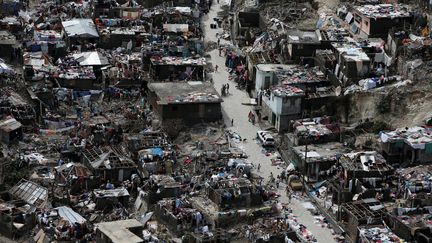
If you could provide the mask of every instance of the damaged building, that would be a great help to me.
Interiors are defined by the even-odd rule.
[[[153,83],[149,84],[150,95],[150,101],[155,111],[163,124],[170,124],[174,122],[186,125],[190,125],[202,122],[212,122],[219,121],[222,117],[221,105],[222,99],[210,83],[198,81],[188,81],[190,82],[174,83]]]

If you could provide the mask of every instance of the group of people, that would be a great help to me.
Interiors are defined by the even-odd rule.
[[[228,95],[229,93],[229,83],[225,83],[227,84],[222,85],[221,91],[221,95],[224,96]]]
[[[291,187],[288,183],[287,178],[288,178],[285,172],[284,170],[281,174],[282,175],[277,175],[276,179],[271,171],[269,181],[270,184],[275,184],[277,189],[279,189],[280,183],[283,182],[287,183],[285,190],[286,194],[286,195],[288,198],[288,202],[291,203],[291,199],[293,194],[293,191]],[[260,172],[261,166],[261,164],[258,164],[258,172]]]

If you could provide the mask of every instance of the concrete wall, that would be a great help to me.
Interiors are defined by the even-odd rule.
[[[293,115],[301,113],[301,109],[302,99],[301,97],[282,97],[276,96],[272,93],[269,98],[264,98],[263,100],[268,106],[272,111],[274,113],[277,115]]]
[[[276,126],[278,131],[280,132],[284,132],[288,131],[289,127],[289,125],[292,119],[293,120],[298,119],[300,114],[298,113],[299,114],[285,115],[281,115],[277,117]]]
[[[262,112],[263,116],[268,116],[268,120],[279,132],[288,131],[290,121],[298,118],[301,113],[302,109],[301,107],[302,99],[301,97],[288,97],[284,98],[276,96],[272,94],[270,98],[263,96],[263,108]]]
[[[302,57],[311,57],[315,56],[315,52],[319,47],[319,45],[309,44],[304,44],[298,43],[300,44],[288,44],[289,55],[289,59],[292,60],[296,61],[300,61]]]
[[[168,120],[175,119],[182,119],[185,125],[191,125],[196,124],[202,122],[210,122],[219,121],[222,117],[221,103],[192,103],[190,104],[173,104],[161,106],[158,110],[161,111],[160,115],[163,123]]]
[[[272,71],[263,71],[256,69],[255,86],[255,90],[266,89],[270,88],[270,86],[275,84],[277,80],[276,79]],[[266,76],[269,80],[270,78],[270,82],[267,84],[265,84]]]
[[[357,13],[354,13],[355,19],[357,19],[360,21],[355,21],[355,25],[357,26],[364,36],[371,37],[383,37],[383,38],[387,37],[388,32],[391,28],[404,27],[404,24],[407,28],[409,23],[411,23],[412,19],[411,17],[405,18],[386,18],[372,19],[361,15]]]

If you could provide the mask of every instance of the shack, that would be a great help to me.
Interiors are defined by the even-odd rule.
[[[175,81],[179,81],[204,80],[204,70],[206,63],[205,58],[187,58],[172,56],[155,56],[150,59],[150,74],[152,78],[156,81],[168,81],[170,82]]]
[[[12,143],[12,142],[21,140],[23,137],[22,124],[15,119],[13,118],[7,118],[9,119],[1,120],[0,123],[0,140],[5,143],[7,144]]]
[[[92,19],[70,19],[72,20],[62,21],[62,24],[66,41],[69,46],[76,45],[81,45],[85,42],[91,43],[95,43],[99,40],[99,35],[95,25]]]
[[[138,152],[138,160],[142,170],[143,170],[143,177],[147,178],[151,174],[162,174],[166,173],[171,175],[173,171],[174,162],[172,157],[173,151],[169,150],[159,147],[152,147],[150,148],[143,149]]]
[[[48,75],[50,79],[56,79],[61,87],[74,89],[79,90],[85,90],[96,89],[96,77],[92,66],[70,66],[66,67],[58,67],[52,68],[57,72]]]
[[[33,239],[37,242],[44,242],[57,240],[66,241],[77,241],[83,238],[85,233],[88,229],[87,220],[69,207],[65,206],[49,209],[44,213],[38,212],[37,218],[40,228],[39,232],[35,235]],[[49,221],[57,230],[49,230]],[[75,234],[70,234],[71,230],[77,233]]]
[[[262,117],[267,117],[270,123],[280,132],[282,132],[288,129],[289,122],[294,119],[298,119],[302,111],[302,98],[305,97],[305,92],[301,89],[294,86],[288,85],[277,85],[270,88],[270,92],[266,92],[262,99],[263,100],[261,114]]]
[[[114,182],[123,182],[124,180],[131,179],[132,174],[137,174],[137,166],[134,161],[124,154],[120,149],[112,147],[106,147],[98,148],[94,147],[85,150],[82,154],[81,161],[85,165],[92,170],[93,174],[97,176],[103,176],[107,180]]]
[[[173,123],[177,125],[191,125],[203,122],[213,122],[218,121],[222,118],[221,103],[223,101],[211,83],[197,81],[191,82],[173,83],[152,83],[148,85],[150,91],[149,96],[150,103],[157,114],[163,126],[168,126]]]
[[[398,169],[396,173],[398,175],[400,183],[401,183],[399,192],[404,200],[404,206],[412,208],[417,207],[427,207],[432,205],[432,182],[429,180],[432,176],[432,165],[420,165],[418,166]]]
[[[22,179],[8,191],[0,194],[0,234],[10,237],[20,237],[27,233],[32,229],[33,229],[36,223],[36,218],[35,211],[38,209],[44,208],[48,200],[48,190],[45,188],[33,182],[23,179]]]
[[[127,145],[128,150],[135,156],[137,156],[139,151],[143,149],[149,148],[160,147],[165,148],[163,147],[168,147],[170,144],[166,133],[159,131],[148,131],[150,132],[146,132],[137,134],[127,134],[125,137],[125,141]]]
[[[430,206],[428,207],[402,207],[394,208],[389,215],[389,222],[390,227],[396,234],[402,238],[407,241],[426,242],[430,242],[432,239],[432,234],[430,226],[432,223],[432,215],[430,212]]]
[[[358,201],[342,204],[342,218],[343,222],[342,226],[346,229],[346,231],[352,240],[357,243],[360,238],[359,235],[359,227],[369,225],[382,225],[382,221],[386,218],[386,213],[383,206],[380,202],[375,199],[366,199]]]
[[[118,207],[118,204],[120,204],[124,207],[128,207],[129,203],[129,193],[126,188],[115,188],[117,189],[95,190],[94,189],[93,194],[95,205],[96,203],[95,208],[98,210],[103,210],[112,209]]]
[[[8,31],[0,31],[0,57],[7,60],[12,61],[20,60],[17,58],[22,58],[18,56],[16,56],[16,51],[15,47],[16,43],[16,37],[13,35]]]
[[[181,189],[182,185],[179,181],[177,181],[172,177],[168,175],[151,175],[141,192],[140,196],[142,196],[142,203],[144,208],[149,209],[154,208],[155,204],[159,201],[165,198],[175,198],[183,194]]]
[[[412,165],[432,162],[432,131],[430,128],[420,127],[412,127],[410,128],[402,128],[391,131],[382,131],[380,134],[381,147],[383,154],[387,160],[393,163],[408,164]]]
[[[12,90],[8,89],[0,90],[0,114],[4,117],[11,115],[15,119],[25,126],[33,124],[36,120],[36,116],[34,104],[29,102],[20,94]]]
[[[34,228],[36,222],[35,207],[30,205],[25,201],[21,199],[12,198],[10,194],[6,193],[0,193],[0,232],[3,236],[11,238],[19,237],[24,235],[30,232],[30,230]]]
[[[297,146],[304,145],[308,143],[319,144],[331,142],[335,142],[340,140],[340,136],[341,128],[338,122],[334,121],[331,117],[323,116],[325,117],[320,117],[310,118],[295,120],[291,121],[289,129],[290,133],[288,133],[282,138],[287,144],[289,146]]]
[[[288,38],[287,39],[288,48],[287,59],[292,61],[298,62],[304,58],[314,58],[316,49],[320,48],[321,44],[319,37],[318,31],[312,30],[304,30],[294,29],[292,30],[288,30],[286,34]]]
[[[336,43],[331,43],[333,49],[335,53],[337,62],[334,73],[339,80],[343,86],[348,86],[355,82],[368,77],[370,70],[371,60],[358,43],[351,41],[352,42]]]
[[[187,232],[192,232],[199,227],[204,225],[205,223],[204,215],[198,210],[194,208],[190,202],[185,198],[178,197],[174,199],[165,199],[158,202],[155,208],[155,215],[159,222],[163,222],[171,231],[177,235],[183,235]]]
[[[390,29],[395,28],[399,28],[404,27],[409,25],[413,19],[413,11],[410,6],[403,4],[378,4],[372,5],[366,4],[368,5],[355,6],[353,12],[354,24],[358,30],[359,35],[365,37],[379,37],[386,38]]]
[[[258,93],[258,105],[261,106],[261,118],[267,117],[271,124],[280,132],[288,130],[290,121],[298,119],[302,113],[307,110],[311,112],[314,108],[315,99],[331,95],[331,85],[322,72],[317,67],[309,68],[299,65],[270,66],[264,65],[257,65],[257,81],[256,86]],[[319,101],[319,109],[326,102]],[[267,91],[262,89],[267,87]]]
[[[285,161],[290,161],[297,169],[299,171],[303,174],[306,181],[315,182],[321,179],[325,179],[325,171],[329,170],[331,166],[335,164],[342,155],[346,152],[349,152],[347,148],[343,146],[343,144],[336,142],[329,142],[331,143],[319,144],[313,144],[302,146],[295,146],[290,149],[284,148],[282,154],[283,158],[288,159]]]
[[[83,164],[70,162],[71,163],[66,163],[60,166],[54,167],[57,173],[56,182],[57,185],[64,188],[63,192],[63,196],[70,192],[71,195],[75,195],[80,192],[85,188],[87,191],[88,187],[93,187],[91,180],[92,174],[90,170]]]
[[[248,179],[240,178],[235,179],[229,179],[217,181],[213,186],[207,189],[208,198],[212,201],[222,210],[237,208],[246,208],[250,207],[259,206],[263,204],[263,199],[259,190]]]
[[[39,185],[33,182],[23,179],[21,179],[16,185],[9,190],[10,195],[14,198],[23,200],[27,203],[37,208],[43,208],[46,204],[48,201],[48,191],[46,188]]]
[[[254,66],[255,80],[255,89],[258,93],[259,90],[266,90],[270,88],[271,86],[279,84],[279,80],[277,79],[276,72],[278,70],[284,70],[288,71],[293,67],[292,65],[278,64],[258,64]]]
[[[369,225],[365,226],[362,226],[358,228],[359,234],[359,242],[365,243],[380,242],[403,242],[403,240],[397,235],[388,227],[384,225]]]
[[[387,181],[394,173],[394,168],[386,162],[383,156],[375,151],[365,151],[363,152],[356,152],[344,154],[339,160],[342,170],[340,173],[340,180],[330,183],[330,187],[332,187],[334,201],[344,202],[348,202],[354,199],[375,198],[378,194],[382,201],[388,201],[390,198],[390,188],[386,186]]]
[[[263,19],[260,14],[259,12],[238,12],[237,16],[236,14],[237,19],[237,23],[235,23],[236,27],[235,30],[237,31],[236,34],[236,39],[241,46],[244,45],[248,46],[249,45],[253,43],[253,39],[255,32],[257,32],[265,26]]]
[[[61,58],[65,55],[66,51],[66,44],[61,33],[61,32],[53,30],[35,30],[34,35],[34,42],[27,42],[27,50],[31,51],[33,55],[35,51],[41,51],[44,55],[49,55],[55,59]]]

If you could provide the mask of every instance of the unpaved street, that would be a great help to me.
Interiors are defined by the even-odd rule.
[[[219,65],[218,71],[213,73],[214,86],[219,93],[223,84],[229,83],[230,87],[229,90],[230,94],[225,98],[222,104],[225,123],[228,129],[238,133],[246,141],[239,145],[248,155],[250,161],[254,163],[256,168],[259,162],[261,165],[261,171],[258,173],[267,181],[271,172],[275,177],[281,173],[281,168],[271,165],[271,160],[262,151],[261,145],[257,144],[255,139],[256,133],[260,128],[257,123],[254,125],[248,121],[248,114],[251,108],[250,106],[243,105],[240,103],[249,103],[250,99],[246,92],[235,88],[235,83],[228,80],[228,73],[225,67],[225,57],[220,57],[218,50],[214,50],[209,53],[211,57],[212,66]],[[290,206],[293,210],[301,223],[305,225],[313,234],[317,238],[318,242],[336,242],[330,230],[314,223],[315,219],[307,209],[303,205],[307,200],[300,197],[294,197]],[[204,16],[204,24],[203,28],[205,32],[205,41],[217,41],[216,33],[223,31],[220,28],[211,30],[210,25],[217,16],[217,14],[220,10],[220,5],[215,3],[212,8],[208,16]],[[281,184],[279,188],[279,192],[282,196],[280,199],[282,203],[289,203],[285,193],[285,185]],[[222,38],[221,40],[222,45],[226,43]],[[231,126],[232,118],[235,125]]]

